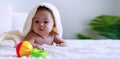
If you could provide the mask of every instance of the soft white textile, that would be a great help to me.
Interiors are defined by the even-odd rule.
[[[13,30],[13,31],[6,32],[1,35],[0,36],[0,47],[15,47],[20,41],[21,43],[21,41],[24,37],[22,34],[22,33],[17,30]]]
[[[68,42],[69,46],[70,47],[61,47],[51,46],[43,45],[43,48],[48,52],[48,56],[44,59],[120,59],[120,40],[65,40]],[[41,59],[43,58],[28,57],[22,57],[20,58],[16,57],[16,55],[15,48],[0,48],[0,59]]]

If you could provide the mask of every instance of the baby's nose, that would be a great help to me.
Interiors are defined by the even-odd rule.
[[[38,24],[41,26],[44,26],[44,24],[42,23]]]

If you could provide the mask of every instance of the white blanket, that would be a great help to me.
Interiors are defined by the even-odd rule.
[[[69,46],[70,47],[61,47],[53,46],[43,45],[43,47],[48,53],[48,54],[45,59],[120,59],[120,41],[118,40],[65,40],[68,42]],[[24,57],[18,58],[15,51],[15,48],[0,48],[0,59],[41,59],[43,58],[28,57]]]

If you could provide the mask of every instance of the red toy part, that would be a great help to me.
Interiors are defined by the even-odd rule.
[[[23,41],[19,43],[16,47],[16,52],[18,57],[25,56],[29,56],[30,54],[30,52],[33,48],[30,42],[28,41]]]

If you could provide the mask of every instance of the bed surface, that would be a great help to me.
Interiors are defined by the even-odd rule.
[[[61,47],[53,46],[43,45],[43,48],[48,52],[48,56],[44,59],[120,59],[120,40],[76,40],[70,39],[72,40],[65,40],[67,41],[69,46],[67,47]],[[24,57],[18,58],[16,55],[15,48],[1,47],[0,48],[0,59],[36,59],[33,57]],[[39,59],[43,59],[41,58],[36,58]]]

